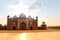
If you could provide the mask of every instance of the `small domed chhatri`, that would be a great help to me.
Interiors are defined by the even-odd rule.
[[[28,16],[28,19],[32,19],[32,17],[30,16]]]
[[[14,14],[13,19],[16,19],[19,18],[15,15]]]
[[[47,26],[44,21],[43,21],[41,25],[41,29],[43,29],[43,30],[47,29],[46,26]]]
[[[19,17],[20,18],[26,18],[26,15],[23,13],[21,13]]]

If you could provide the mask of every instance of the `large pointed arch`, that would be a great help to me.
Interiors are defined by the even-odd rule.
[[[27,29],[26,28],[26,23],[22,22],[20,25],[20,29],[23,30]]]

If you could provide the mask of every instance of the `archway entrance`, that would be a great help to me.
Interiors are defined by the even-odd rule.
[[[31,25],[30,30],[33,30],[33,27]]]
[[[25,30],[26,29],[26,25],[23,21],[20,25],[20,29],[23,30]]]
[[[17,27],[13,26],[13,30],[16,30],[16,28]]]

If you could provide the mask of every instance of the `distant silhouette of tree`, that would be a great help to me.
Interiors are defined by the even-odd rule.
[[[60,26],[49,26],[48,29],[60,29]]]
[[[2,30],[7,30],[7,26],[5,24],[2,28]]]
[[[2,26],[3,27],[1,23],[0,25],[0,30],[2,30]]]

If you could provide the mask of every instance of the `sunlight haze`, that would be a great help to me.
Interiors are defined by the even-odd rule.
[[[38,16],[38,25],[39,27],[44,20],[48,26],[60,26],[60,0],[0,0],[0,24],[4,25],[7,24],[7,15],[11,16],[9,17],[14,17],[12,16],[17,15],[18,18],[20,14],[23,13],[28,17],[29,15],[33,17],[31,18],[36,18],[34,17]]]

